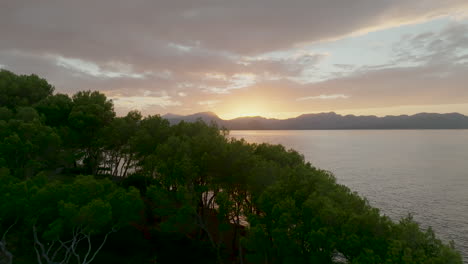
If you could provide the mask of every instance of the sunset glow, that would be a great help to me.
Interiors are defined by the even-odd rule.
[[[211,111],[226,119],[242,116],[260,116],[283,119],[306,113],[333,112],[345,114],[386,115],[408,114],[419,112],[457,112],[468,114],[468,90],[466,86],[468,67],[468,4],[465,0],[442,1],[380,1],[360,0],[348,6],[330,1],[322,2],[299,0],[292,4],[262,0],[249,1],[248,5],[237,7],[229,1],[208,2],[196,0],[178,4],[162,1],[115,4],[105,0],[94,7],[92,13],[67,2],[54,3],[46,1],[26,5],[14,4],[0,10],[0,30],[5,36],[0,43],[0,68],[23,74],[35,73],[49,80],[59,92],[71,95],[80,90],[99,90],[113,99],[117,113],[123,114],[135,108],[145,114],[188,114]]]

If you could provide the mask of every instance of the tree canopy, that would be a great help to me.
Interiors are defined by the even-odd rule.
[[[73,95],[53,94],[53,87],[44,80],[34,75],[24,76],[1,70],[0,78],[0,263],[279,263],[433,263],[463,263],[452,243],[446,244],[439,240],[431,229],[423,230],[410,216],[395,223],[348,188],[337,183],[332,173],[319,169],[306,162],[301,154],[280,145],[254,144],[230,138],[227,130],[200,121],[173,125],[158,115],[143,117],[138,111],[131,111],[126,116],[116,117],[112,101],[100,92],[84,91]]]

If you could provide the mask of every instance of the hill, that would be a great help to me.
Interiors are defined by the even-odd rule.
[[[386,116],[384,117],[370,116],[340,115],[333,112],[328,113],[308,114],[304,114],[294,118],[284,119],[270,119],[259,116],[251,117],[241,117],[229,120],[223,120],[215,114],[211,112],[203,112],[185,116],[169,114],[163,116],[172,124],[176,124],[183,120],[186,122],[193,122],[200,118],[207,123],[215,122],[219,125],[232,130],[304,130],[327,129],[468,129],[468,117],[458,113],[439,114],[435,113],[421,113],[413,115]]]

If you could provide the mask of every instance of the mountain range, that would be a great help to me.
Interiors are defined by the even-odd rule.
[[[225,121],[212,112],[202,112],[184,116],[183,115],[167,114],[161,117],[168,119],[171,124],[176,124],[182,121],[189,122],[193,122],[201,120],[207,123],[215,122],[222,127],[232,130],[303,130],[326,129],[468,129],[468,116],[457,113],[440,114],[434,113],[421,113],[413,115],[385,116],[386,117],[368,116],[340,115],[333,112],[313,114],[304,114],[294,118],[282,119],[277,119],[265,118],[260,116],[248,117],[241,117]]]

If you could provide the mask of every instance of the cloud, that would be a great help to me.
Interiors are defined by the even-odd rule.
[[[238,73],[228,77],[221,75],[216,75],[207,78],[209,79],[222,80],[226,82],[226,84],[222,86],[218,86],[202,85],[203,90],[210,93],[224,94],[228,93],[232,90],[239,89],[251,86],[257,82],[257,78],[255,74],[249,73]]]
[[[350,64],[335,64],[332,66],[334,66],[342,70],[351,70],[355,69],[355,66]]]
[[[130,3],[123,0],[102,0],[98,3],[90,0],[84,0],[77,3],[66,1],[38,1],[33,3],[25,0],[16,0],[2,5],[0,16],[0,30],[7,36],[2,43],[2,47],[48,51],[60,49],[60,54],[69,57],[83,58],[84,53],[107,60],[114,59],[116,55],[128,53],[127,57],[149,55],[156,48],[170,44],[182,52],[198,46],[210,49],[227,51],[244,54],[254,54],[292,47],[301,43],[333,39],[352,34],[361,34],[371,31],[409,23],[419,22],[466,8],[468,4],[463,0],[423,0],[415,1],[397,0],[391,1],[357,0],[350,3],[337,0],[294,0],[290,2],[271,0],[208,1],[204,0],[178,1],[151,1],[137,0]]]
[[[60,56],[50,56],[56,61],[56,65],[62,67],[66,68],[70,70],[95,77],[112,78],[120,78],[125,77],[139,79],[145,78],[146,75],[151,74],[150,72],[138,73],[132,72],[132,66],[119,63],[111,63],[108,65],[116,70],[106,70],[102,67],[92,62],[86,61],[80,59],[72,58],[67,58]]]
[[[341,76],[337,75],[323,81],[304,83],[289,79],[272,80],[259,83],[249,89],[232,91],[232,101],[224,101],[220,113],[227,113],[233,112],[242,107],[238,102],[248,102],[253,105],[265,102],[268,106],[255,112],[270,112],[280,108],[280,112],[303,113],[330,111],[350,112],[364,109],[368,114],[372,114],[372,108],[381,112],[388,111],[402,109],[421,109],[426,106],[426,111],[437,109],[436,105],[444,105],[444,111],[449,111],[449,106],[453,105],[451,112],[460,112],[468,114],[466,106],[468,102],[468,92],[466,88],[468,64],[468,55],[464,40],[465,30],[468,25],[455,23],[439,30],[430,31],[431,34],[417,34],[399,42],[399,46],[410,47],[414,41],[423,41],[423,46],[419,51],[408,47],[407,51],[417,53],[412,57],[408,57],[403,61],[396,60],[383,64],[350,67],[344,66],[345,74]],[[434,49],[430,48],[430,43],[437,39],[444,39],[443,44]],[[397,55],[402,50],[394,50]]]
[[[138,96],[116,97],[109,97],[113,100],[116,107],[121,107],[133,109],[137,109],[141,110],[148,107],[157,106],[164,108],[172,106],[179,106],[183,104],[179,101],[175,101],[169,96],[165,95],[157,97],[153,96]]]
[[[208,100],[204,101],[199,101],[198,104],[204,106],[211,106],[217,104],[221,102],[220,100]]]
[[[255,57],[248,57],[239,63],[241,63],[247,66],[246,69],[262,75],[266,78],[273,76],[288,77],[294,77],[303,73],[305,69],[307,69],[317,65],[330,55],[329,53],[313,53],[300,51],[292,54],[274,55],[263,55]]]
[[[406,63],[415,65],[428,64],[434,64],[447,63],[445,64],[457,63],[459,59],[468,54],[468,49],[466,45],[468,42],[468,23],[458,23],[454,22],[439,31],[428,31],[413,35],[406,36],[399,42],[394,44],[393,48],[396,58],[395,63]]]
[[[296,99],[296,101],[313,100],[319,99],[322,100],[339,99],[346,99],[350,97],[350,96],[342,94],[334,94],[326,95],[328,94],[324,94],[316,96],[301,97]]]
[[[423,0],[415,1],[397,0],[391,1],[357,0],[350,3],[337,0],[294,0],[290,2],[271,0],[208,1],[204,0],[178,1],[152,1],[136,0],[131,3],[121,0],[102,0],[98,2],[85,0],[79,2],[43,0],[32,3],[25,0],[17,0],[2,4],[0,15],[0,30],[5,37],[0,45],[4,49],[14,48],[39,52],[57,53],[67,57],[104,61],[123,59],[123,63],[134,64],[139,60],[150,59],[164,52],[185,54],[192,52],[194,48],[225,51],[238,54],[256,54],[293,47],[304,43],[335,39],[354,34],[360,34],[404,24],[424,21],[465,9],[468,5],[465,0]]]
[[[268,103],[277,107],[291,108],[289,112],[310,111],[310,99],[316,108],[332,107],[333,101],[343,104],[336,107],[371,106],[378,104],[408,103],[435,96],[431,101],[450,101],[445,91],[457,92],[466,79],[460,72],[466,71],[466,24],[457,22],[440,32],[430,30],[409,36],[394,45],[394,60],[377,65],[353,65],[331,61],[332,53],[323,50],[312,52],[304,47],[307,43],[325,43],[331,40],[396,26],[427,21],[443,16],[456,16],[460,20],[468,9],[466,0],[419,0],[415,1],[397,0],[387,1],[357,0],[352,3],[339,0],[244,0],[232,1],[228,0],[154,1],[139,0],[63,1],[41,0],[35,1],[17,0],[0,3],[0,30],[2,37],[0,44],[0,67],[24,74],[35,73],[47,79],[56,87],[56,91],[71,94],[79,90],[97,89],[114,98],[117,109],[140,108],[149,113],[166,109],[177,112],[187,109],[200,109],[198,102],[220,101],[224,104],[213,104],[219,109],[230,100],[248,101],[251,97],[259,101],[271,99]],[[330,62],[329,75],[323,77],[320,68]],[[325,100],[337,95],[351,96],[346,100]],[[407,99],[395,97],[410,94]]]

